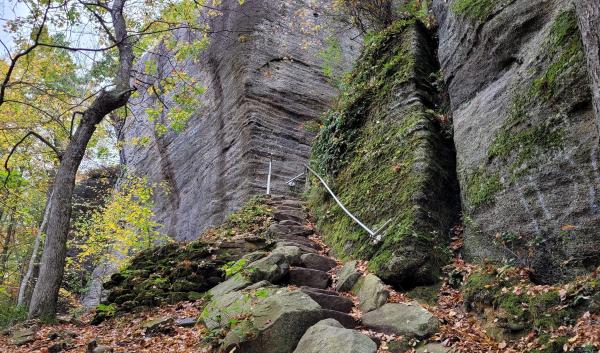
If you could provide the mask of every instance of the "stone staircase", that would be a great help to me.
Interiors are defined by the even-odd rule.
[[[389,303],[389,290],[375,274],[362,274],[356,261],[349,262],[343,266],[331,256],[312,227],[309,215],[301,200],[272,196],[269,202],[274,209],[273,217],[275,222],[267,229],[266,236],[276,244],[271,252],[260,251],[243,256],[243,269],[209,291],[213,298],[200,317],[208,330],[208,335],[216,337],[211,348],[221,352],[278,353],[309,353],[314,352],[343,353],[367,353],[384,352],[377,333],[422,339],[428,337],[438,329],[439,323],[435,317],[415,302],[409,303]]]

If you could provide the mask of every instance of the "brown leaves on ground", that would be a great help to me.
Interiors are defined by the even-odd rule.
[[[87,345],[91,340],[96,340],[99,345],[109,346],[117,352],[155,353],[184,352],[201,352],[199,345],[202,339],[201,335],[202,327],[198,324],[194,327],[184,328],[173,324],[173,332],[168,335],[161,334],[151,337],[145,336],[142,325],[145,321],[162,317],[170,317],[175,319],[192,317],[196,319],[200,314],[199,303],[189,302],[183,302],[178,304],[154,308],[138,313],[132,313],[125,316],[108,320],[97,326],[87,324],[93,315],[87,315],[81,319],[85,324],[78,326],[69,323],[65,324],[43,325],[36,334],[37,340],[25,346],[17,347],[10,344],[8,336],[0,336],[0,352],[21,353],[47,353],[50,346],[60,342],[60,338],[53,340],[49,339],[50,333],[67,331],[77,334],[66,352],[73,353],[85,353]]]

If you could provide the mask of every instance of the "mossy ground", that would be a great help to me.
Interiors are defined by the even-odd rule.
[[[594,298],[600,293],[600,279],[595,275],[586,276],[569,283],[555,286],[536,286],[530,282],[526,273],[516,268],[496,268],[488,266],[479,269],[469,274],[461,290],[466,306],[471,309],[483,314],[486,307],[494,309],[493,325],[510,333],[521,332],[526,333],[532,330],[542,332],[556,329],[564,325],[573,325],[576,319],[593,305]]]
[[[244,242],[244,236],[262,236],[272,222],[272,210],[268,204],[268,198],[258,197],[250,200],[238,211],[231,214],[223,224],[204,233],[201,239],[188,243],[173,243],[142,251],[133,258],[125,268],[112,276],[110,281],[105,284],[105,288],[110,290],[107,301],[97,308],[96,323],[117,313],[126,312],[138,306],[152,306],[164,303],[173,303],[186,300],[196,300],[202,297],[204,292],[222,281],[226,275],[228,263],[237,260],[246,253],[254,251],[261,247],[267,246],[267,241]],[[242,241],[221,250],[212,240],[226,241],[230,238],[236,238],[241,237]]]

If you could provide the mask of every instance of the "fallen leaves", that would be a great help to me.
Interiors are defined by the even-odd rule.
[[[198,346],[202,339],[199,325],[189,328],[173,325],[173,333],[169,335],[158,335],[150,338],[144,335],[143,323],[148,320],[166,316],[175,318],[194,317],[200,316],[199,303],[193,302],[182,302],[182,303],[155,308],[109,320],[97,326],[87,325],[78,326],[68,323],[42,326],[36,334],[36,341],[28,345],[17,347],[9,344],[7,336],[0,336],[0,352],[23,353],[48,353],[48,348],[54,344],[59,343],[59,339],[52,340],[53,333],[64,331],[72,332],[77,336],[71,339],[69,353],[85,353],[87,344],[95,339],[99,344],[111,347],[117,352],[153,353],[158,352],[170,353],[181,352],[200,352]],[[88,323],[93,315],[89,314],[81,319]]]

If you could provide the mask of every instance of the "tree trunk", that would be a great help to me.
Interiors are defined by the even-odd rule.
[[[28,264],[27,271],[23,277],[20,284],[17,300],[17,305],[24,305],[28,285],[29,285],[32,278],[34,272],[34,268],[36,263],[40,245],[42,234],[44,233],[48,218],[50,206],[50,201],[52,194],[50,191],[50,196],[47,201],[41,223],[39,227],[35,237],[34,244],[31,257]]]
[[[35,286],[30,304],[29,313],[30,318],[37,317],[50,318],[55,315],[58,294],[63,276],[66,254],[66,246],[71,216],[73,190],[75,185],[76,173],[83,158],[88,144],[97,126],[109,112],[124,105],[126,101],[119,92],[102,92],[94,102],[91,107],[84,112],[81,122],[62,157],[55,179],[51,198],[46,231],[47,236],[41,262],[40,274]]]
[[[41,262],[40,273],[33,292],[29,309],[29,318],[41,317],[46,318],[51,318],[55,316],[58,294],[63,277],[66,253],[66,245],[71,215],[73,189],[75,184],[76,173],[83,158],[88,144],[97,126],[108,114],[117,109],[125,106],[131,94],[130,76],[134,58],[133,49],[133,40],[127,33],[127,26],[123,11],[126,0],[114,0],[110,12],[114,29],[114,37],[119,53],[119,66],[114,81],[115,88],[110,91],[102,91],[94,100],[89,108],[84,111],[79,125],[62,156],[53,186],[53,191],[50,201],[51,205],[47,225],[47,236]]]
[[[10,253],[9,248],[15,233],[15,226],[14,209],[10,215],[8,219],[8,224],[5,237],[2,246],[2,250],[0,254],[0,284],[3,284],[5,279],[6,266],[8,259]]]
[[[592,88],[594,110],[596,115],[597,127],[600,131],[600,1],[596,0],[575,0],[578,20],[584,46]]]

